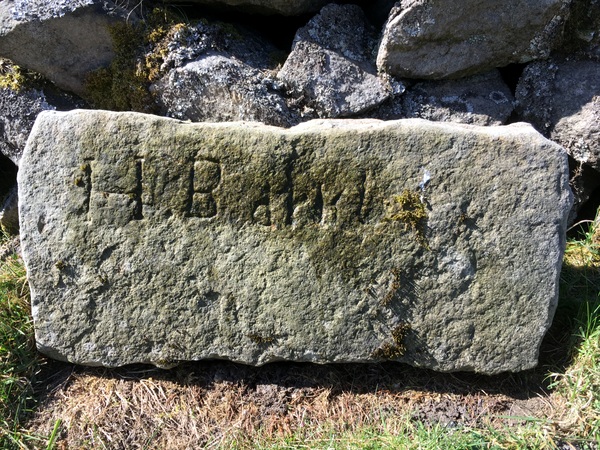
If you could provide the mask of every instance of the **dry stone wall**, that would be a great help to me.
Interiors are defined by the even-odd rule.
[[[597,127],[600,90],[597,75],[600,58],[600,4],[598,0],[496,1],[465,1],[459,6],[447,0],[302,1],[266,0],[200,0],[188,2],[142,0],[5,0],[0,2],[0,153],[0,174],[7,174],[0,185],[0,228],[16,232],[16,169],[35,118],[40,111],[80,108],[146,112],[191,122],[224,122],[247,121],[288,128],[316,119],[380,119],[386,121],[409,118],[421,118],[437,122],[483,125],[490,128],[528,121],[539,133],[567,149],[574,200],[568,221],[572,223],[594,202],[600,182]],[[492,178],[501,156],[496,156],[485,169]],[[512,201],[524,210],[529,206],[517,196]],[[451,370],[452,364],[439,363],[442,370]],[[528,163],[524,154],[520,163],[513,159],[514,166]],[[266,221],[271,219],[265,210],[258,214]]]

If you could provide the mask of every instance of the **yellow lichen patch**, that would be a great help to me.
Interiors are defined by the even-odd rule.
[[[384,218],[385,221],[400,222],[404,224],[406,229],[414,231],[417,235],[419,242],[426,247],[425,229],[427,218],[427,213],[425,205],[421,200],[420,193],[406,189],[399,195],[394,195],[390,200],[386,202],[386,214]]]
[[[0,58],[0,88],[6,89],[10,89],[16,92],[19,92],[23,89],[30,87],[37,83],[42,83],[42,76],[34,72],[26,70],[14,64],[10,60]]]
[[[410,329],[410,324],[402,323],[395,327],[391,332],[393,341],[392,343],[386,342],[374,351],[372,355],[376,358],[391,359],[395,359],[404,355],[406,351],[406,347],[404,341],[406,335]]]
[[[2,59],[0,62],[0,88],[5,88],[10,89],[17,92],[21,89],[25,81],[25,79],[19,66],[13,65],[9,61]]]
[[[269,336],[264,336],[259,334],[253,333],[245,335],[252,341],[252,342],[258,345],[268,344],[272,344],[275,340],[273,337]]]
[[[152,46],[152,51],[148,52],[144,58],[143,67],[138,67],[138,71],[150,82],[157,81],[163,74],[161,68],[162,64],[167,56],[169,51],[168,44],[178,33],[184,33],[186,29],[186,25],[182,23],[177,23],[168,27],[162,26],[151,31],[147,38],[148,44]]]

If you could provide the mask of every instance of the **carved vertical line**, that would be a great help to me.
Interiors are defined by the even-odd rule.
[[[134,193],[135,201],[134,220],[143,220],[143,208],[142,195],[143,173],[143,159],[135,159],[136,185]]]
[[[90,209],[91,196],[92,186],[92,170],[91,166],[92,160],[86,160],[82,167],[84,182],[84,186],[86,193],[86,197],[84,205],[85,211],[89,221],[90,219],[89,215]]]
[[[316,188],[316,193],[314,202],[315,208],[316,218],[317,218],[316,222],[320,224],[322,222],[323,218],[323,213],[324,203],[322,190],[322,186],[319,184]]]
[[[193,216],[193,199],[195,190],[194,187],[194,182],[195,172],[194,165],[193,162],[189,171],[189,180],[188,185],[187,200],[186,211],[188,216]]]
[[[366,180],[366,176],[367,178],[366,172],[361,171],[360,176],[360,183],[358,189],[359,199],[359,203],[357,209],[357,213],[359,223],[364,223],[365,218],[363,216],[363,208],[365,200]]]
[[[290,157],[290,159],[287,164],[285,173],[286,177],[286,183],[288,187],[287,192],[286,204],[286,208],[285,225],[291,225],[293,216],[294,208],[293,200],[294,192],[293,176],[292,176],[295,158],[295,154]]]

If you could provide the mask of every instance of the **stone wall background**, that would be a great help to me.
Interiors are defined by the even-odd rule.
[[[533,124],[540,133],[565,147],[570,155],[571,185],[576,198],[569,222],[576,222],[578,214],[598,206],[600,178],[600,0],[551,0],[465,1],[459,6],[448,0],[384,0],[331,3],[325,0],[203,0],[187,3],[117,0],[5,0],[0,3],[0,195],[0,224],[5,231],[16,231],[15,198],[16,169],[28,135],[39,111],[93,108],[147,112],[192,121],[258,121],[286,128],[314,118],[375,118],[386,120],[410,117],[491,126],[525,121]]]

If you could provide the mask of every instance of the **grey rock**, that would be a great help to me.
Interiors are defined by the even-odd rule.
[[[163,115],[183,120],[200,121],[259,121],[270,125],[289,126],[297,120],[289,110],[283,95],[281,83],[276,80],[270,68],[273,64],[272,57],[277,51],[272,45],[244,30],[236,30],[234,35],[225,31],[221,25],[200,23],[180,29],[167,46],[169,51],[164,60],[162,70],[168,73],[150,87]]]
[[[17,234],[19,230],[18,198],[18,189],[16,183],[5,198],[1,199],[0,197],[0,230],[9,234]]]
[[[238,10],[254,13],[269,14],[279,14],[287,16],[299,15],[317,11],[321,7],[330,1],[328,0],[296,0],[292,1],[288,0],[189,0],[189,3],[193,3],[217,6],[225,6],[234,7]],[[175,1],[167,1],[164,3],[178,3]]]
[[[540,58],[546,58],[559,39],[568,12],[569,0],[529,0],[491,1],[469,0],[461,2],[459,8],[455,2],[446,0],[401,0],[392,10],[384,30],[377,61],[379,69],[397,77],[428,79],[454,78],[486,71],[513,63],[522,63]]]
[[[40,73],[63,89],[80,95],[84,94],[84,80],[88,73],[109,64],[114,56],[109,27],[117,21],[124,21],[133,18],[128,0],[119,2],[124,7],[119,7],[110,0],[79,0],[75,1],[57,0],[5,0],[0,3],[0,56],[8,58],[17,64]]]
[[[175,118],[194,121],[212,121],[219,122],[244,120],[249,121],[257,121],[272,125],[289,126],[293,120],[282,94],[273,88],[274,79],[267,78],[264,73],[237,60],[220,54],[209,54],[172,71],[152,87],[152,89],[164,115]]]
[[[543,134],[566,148],[570,156],[580,163],[588,165],[600,171],[600,62],[585,60],[563,60],[551,59],[530,64],[525,69],[516,90],[517,110],[522,120],[530,122]]]
[[[561,49],[562,53],[576,53],[583,56],[600,60],[600,0],[573,0],[571,7],[571,13],[566,25],[565,36],[566,34],[565,42]]]
[[[83,106],[83,102],[70,95],[63,92],[44,80],[37,74],[27,72],[14,65],[11,61],[0,59],[0,75],[9,87],[0,88],[0,153],[9,158],[14,164],[18,165],[30,132],[36,117],[42,111],[49,109],[65,110]]]
[[[370,115],[378,119],[389,120],[404,118],[421,118],[434,121],[453,122],[484,126],[505,124],[514,109],[514,96],[496,69],[484,74],[454,80],[426,81],[417,83],[407,89],[402,96],[395,97],[392,101],[387,102]]]
[[[357,114],[377,106],[391,96],[393,88],[388,81],[378,77],[373,55],[376,45],[374,29],[369,25],[363,11],[357,5],[343,5],[329,4],[305,26],[296,33],[291,53],[277,76],[286,84],[291,95],[297,99],[296,106],[304,108],[303,114],[331,118],[349,116]]]
[[[20,158],[24,150],[27,139],[37,116],[41,111],[55,109],[71,109],[82,104],[72,97],[58,92],[49,92],[41,87],[37,89],[30,88],[17,91],[8,88],[0,89],[0,152],[9,158],[14,164],[19,165]]]
[[[49,109],[54,109],[47,102],[43,93],[35,90],[30,90],[23,92],[17,92],[11,89],[0,89],[0,152],[9,158],[14,164],[18,165],[31,129],[39,112]]]
[[[398,121],[355,120],[311,121],[287,130],[253,123],[195,124],[139,114],[96,111],[46,112],[39,115],[20,165],[19,186],[22,250],[29,277],[38,349],[49,356],[81,364],[114,366],[145,362],[167,367],[181,360],[218,358],[253,364],[287,360],[325,363],[394,360],[442,371],[469,370],[488,374],[528,369],[536,365],[539,345],[554,315],[565,238],[566,218],[571,203],[566,152],[524,123],[502,127],[481,127],[430,122],[418,119]]]
[[[280,51],[268,41],[246,28],[239,25],[221,22],[211,22],[203,20],[194,24],[178,24],[172,36],[164,45],[168,51],[163,59],[161,70],[163,72],[184,66],[188,63],[208,54],[218,53],[237,60],[255,69],[267,70],[272,69],[277,65],[277,60],[280,56]]]
[[[525,68],[517,86],[516,95],[517,105],[516,109],[520,119],[531,123],[546,136],[564,147],[577,165],[571,182],[575,199],[569,222],[574,222],[579,210],[588,199],[600,181],[600,114],[600,62],[585,60],[561,60],[553,59],[531,63]]]

